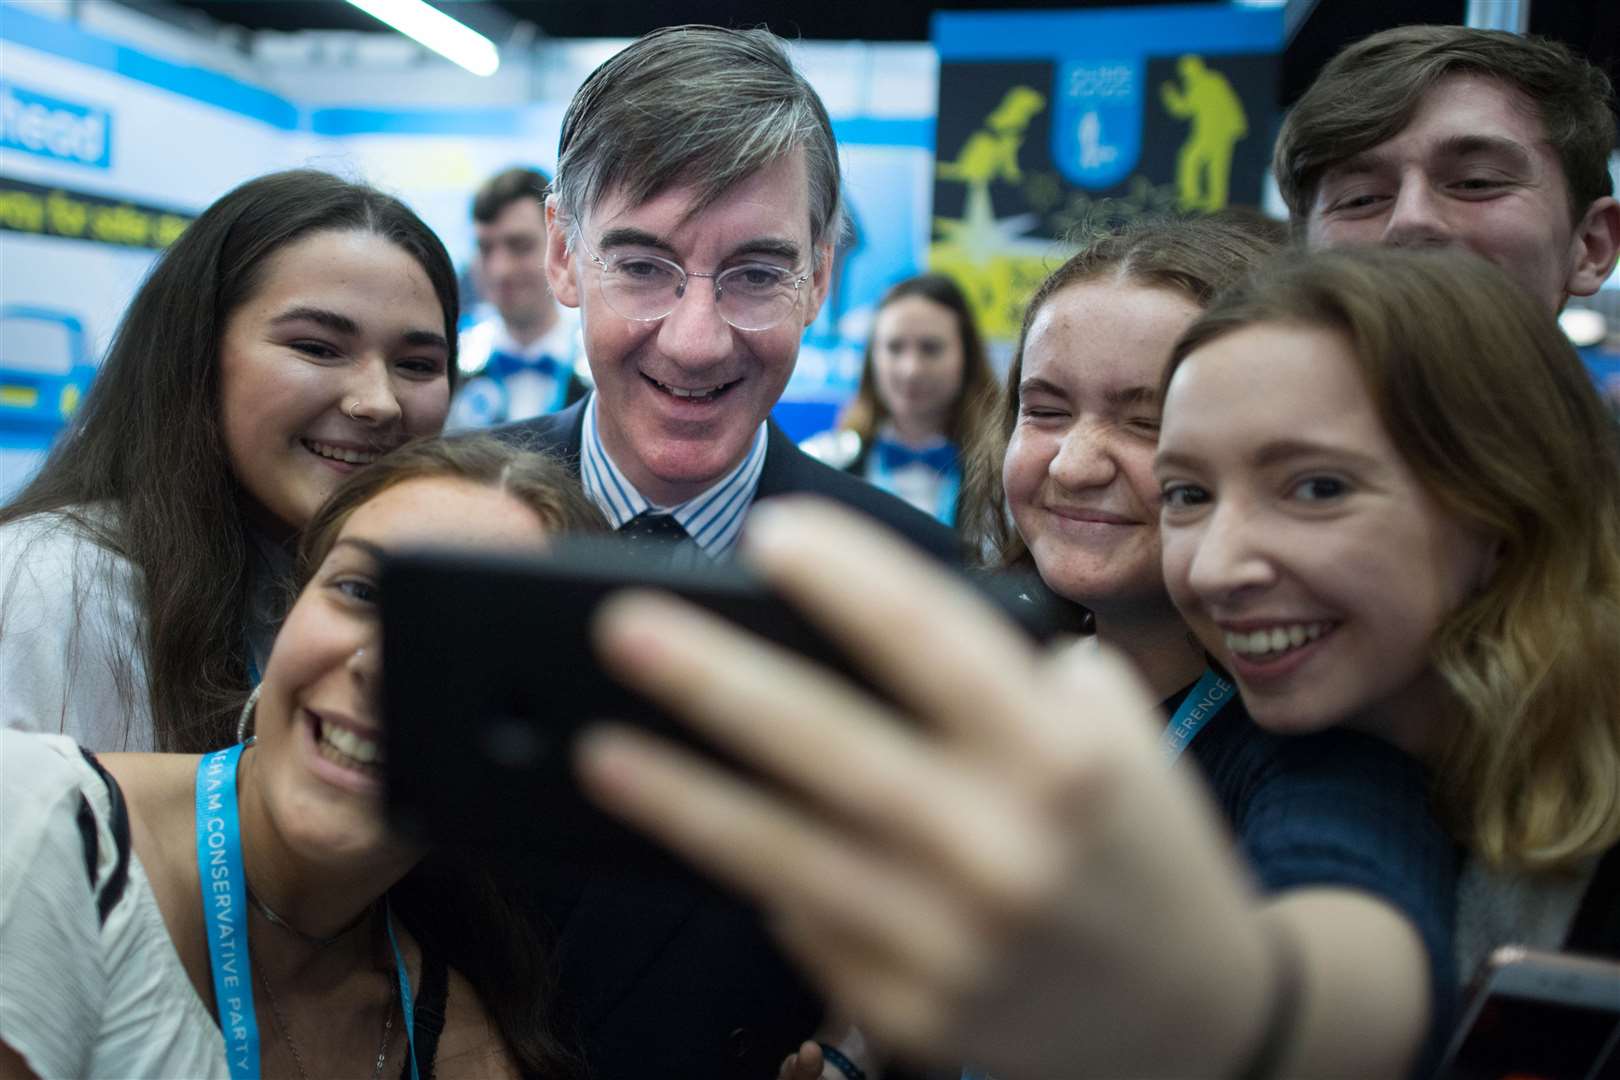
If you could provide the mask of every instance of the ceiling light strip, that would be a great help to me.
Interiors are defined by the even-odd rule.
[[[348,0],[349,3],[476,75],[487,76],[494,74],[500,63],[497,47],[488,38],[422,0]]]

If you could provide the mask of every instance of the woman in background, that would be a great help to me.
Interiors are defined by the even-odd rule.
[[[533,551],[559,533],[604,527],[599,514],[557,462],[491,441],[427,441],[410,445],[348,480],[312,519],[298,560],[302,586],[243,718],[256,734],[245,747],[205,754],[87,754],[65,736],[1,730],[0,946],[8,967],[0,986],[0,1076],[569,1076],[578,1065],[550,1031],[545,1001],[546,956],[532,923],[515,917],[484,867],[451,851],[425,851],[386,829],[381,780],[384,717],[379,715],[379,557],[398,547],[432,545]]]
[[[947,525],[956,525],[962,481],[961,455],[993,404],[994,387],[985,349],[968,302],[952,278],[931,272],[895,284],[879,302],[857,393],[841,416],[837,430],[807,440],[804,449],[831,465],[861,476]]]
[[[202,751],[230,743],[237,709],[262,672],[285,599],[280,589],[291,562],[291,538],[343,478],[413,436],[436,433],[443,427],[455,375],[457,300],[454,266],[435,235],[399,200],[326,173],[300,169],[250,180],[215,202],[163,253],[134,297],[84,403],[33,480],[0,513],[0,724],[66,733],[91,749]]]

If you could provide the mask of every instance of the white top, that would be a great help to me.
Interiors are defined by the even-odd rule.
[[[144,868],[131,851],[126,890],[101,924],[76,817],[83,799],[88,800],[98,826],[97,885],[106,881],[117,861],[107,786],[68,738],[0,730],[0,957],[4,957],[4,977],[0,979],[0,1036],[40,1077],[228,1077],[223,1040],[207,1008],[194,991],[170,939]]]
[[[576,369],[583,350],[579,317],[568,309],[560,309],[557,326],[528,345],[520,345],[510,334],[498,314],[469,327],[459,335],[457,366],[466,379],[457,390],[446,425],[449,431],[469,430],[528,419],[549,412],[557,399],[558,388]],[[487,371],[491,356],[498,352],[525,362],[519,370]],[[560,366],[555,376],[533,367],[546,357]]]
[[[0,527],[0,727],[65,733],[93,751],[152,750],[153,733],[144,650],[144,615],[139,598],[140,574],[128,561],[104,549],[63,513],[34,514]],[[85,515],[92,518],[101,511],[91,508]]]

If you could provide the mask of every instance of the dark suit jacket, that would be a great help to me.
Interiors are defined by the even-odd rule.
[[[886,525],[938,559],[957,567],[961,562],[961,550],[953,531],[897,498],[870,485],[858,477],[823,464],[801,450],[774,422],[768,422],[766,457],[755,500],[787,494],[812,493],[844,503]],[[584,405],[582,401],[560,412],[492,429],[492,434],[512,442],[561,455],[577,473],[583,431]]]
[[[605,878],[563,867],[531,864],[523,869],[513,900],[555,931],[558,969],[555,1003],[562,1033],[582,1045],[593,1080],[724,1078],[772,1080],[783,1057],[818,1028],[822,1002],[779,953],[749,909],[699,887],[626,875]],[[757,498],[809,491],[847,503],[897,531],[940,560],[957,563],[959,550],[953,532],[899,500],[808,457],[772,423]],[[562,455],[577,471],[583,423],[583,404],[558,413],[494,429],[494,435],[525,446]]]
[[[590,392],[591,386],[580,377],[577,372],[571,371],[569,375],[567,388],[564,401],[564,410],[582,400]]]

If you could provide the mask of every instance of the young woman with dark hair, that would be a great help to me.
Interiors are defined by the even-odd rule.
[[[255,735],[245,745],[207,754],[88,754],[64,736],[0,730],[1,799],[0,947],[8,961],[0,988],[0,1075],[81,1076],[571,1076],[578,1060],[551,1031],[546,1004],[547,956],[534,922],[514,915],[485,868],[450,851],[423,851],[386,827],[381,782],[383,716],[378,715],[379,557],[403,545],[533,550],[558,533],[605,528],[599,514],[558,462],[489,440],[423,441],[402,448],[346,482],[312,520],[298,560],[303,583],[240,722]]]
[[[845,409],[835,430],[806,441],[804,448],[827,463],[860,476],[950,526],[958,521],[962,483],[962,452],[983,425],[995,398],[993,378],[976,320],[961,289],[946,274],[930,273],[902,280],[880,298],[857,393]]]
[[[326,173],[300,169],[245,182],[213,204],[163,253],[130,305],[83,405],[34,479],[0,513],[0,723],[66,733],[93,749],[205,750],[229,742],[235,712],[265,663],[283,600],[278,585],[290,563],[290,539],[344,476],[413,436],[436,433],[443,425],[455,376],[457,300],[454,267],[438,238],[398,199]]]

